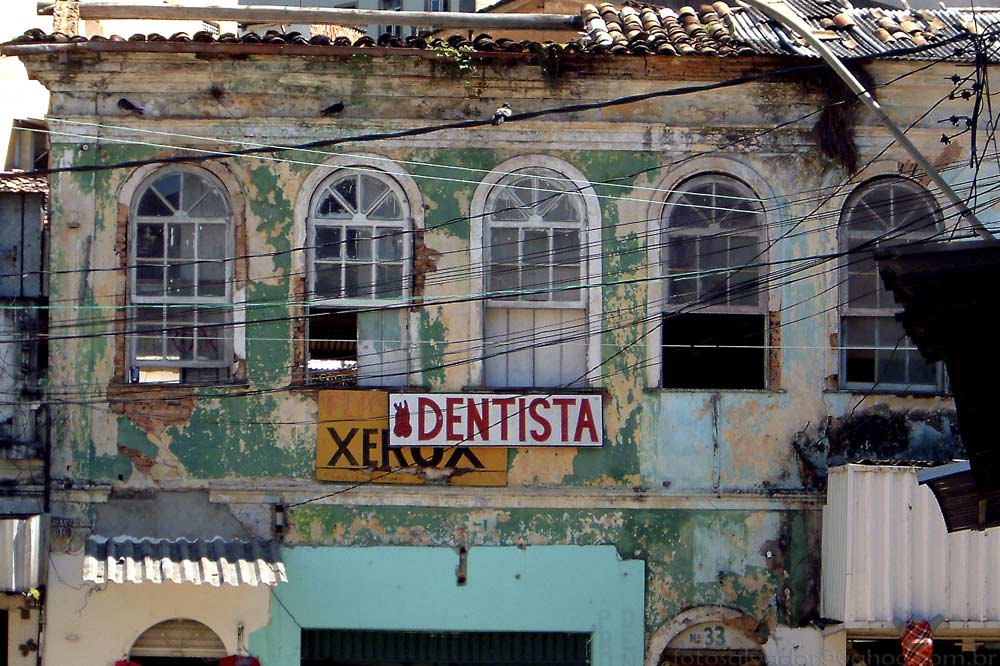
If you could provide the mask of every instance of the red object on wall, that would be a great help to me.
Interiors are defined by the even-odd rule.
[[[928,621],[911,621],[907,623],[901,639],[901,643],[905,666],[932,666],[933,642],[933,632]]]
[[[260,662],[257,658],[250,656],[240,656],[234,655],[223,658],[218,662],[220,666],[260,666]]]
[[[140,662],[136,662],[129,659],[123,659],[115,662],[115,666],[141,666]]]

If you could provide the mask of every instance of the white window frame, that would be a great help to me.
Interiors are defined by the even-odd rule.
[[[853,348],[879,351],[882,347],[852,346],[846,336],[846,322],[852,319],[875,318],[876,322],[895,319],[895,315],[903,309],[897,305],[868,307],[851,305],[849,272],[850,264],[871,256],[879,246],[903,245],[911,242],[924,240],[943,230],[942,207],[930,191],[912,179],[894,174],[886,174],[869,179],[857,185],[846,199],[842,208],[838,228],[838,246],[842,254],[840,262],[839,297],[840,304],[838,322],[839,332],[838,369],[841,389],[851,391],[869,391],[889,393],[942,393],[947,389],[943,363],[932,364],[936,378],[934,384],[907,384],[884,382],[878,376],[879,365],[876,355],[875,382],[850,381],[847,376],[848,351]],[[927,225],[899,234],[894,234],[890,242],[873,247],[870,253],[846,254],[853,241],[866,241],[873,236],[869,232],[853,232],[850,228],[850,218],[863,196],[875,189],[895,184],[911,189],[918,196],[926,197],[927,202],[933,205],[933,221]],[[919,351],[907,336],[898,346],[894,346],[896,354],[903,353],[907,365],[910,358],[919,357]],[[884,224],[887,233],[909,223],[904,220]],[[892,299],[891,292],[886,291],[876,273],[879,287]],[[933,228],[925,229],[932,224]]]
[[[648,284],[648,310],[650,314],[659,313],[658,317],[648,316],[647,333],[647,351],[650,361],[647,365],[646,376],[647,386],[666,391],[698,390],[703,391],[773,391],[769,368],[762,367],[765,379],[765,389],[690,389],[663,387],[663,336],[662,315],[682,309],[685,304],[669,304],[668,298],[669,291],[664,266],[667,262],[663,244],[664,230],[664,214],[671,200],[684,192],[684,184],[705,177],[722,177],[740,184],[761,204],[761,255],[755,262],[767,263],[774,254],[768,230],[780,221],[773,208],[765,204],[775,200],[776,195],[769,181],[758,173],[751,165],[730,157],[704,157],[692,159],[667,175],[659,182],[646,212],[648,238],[647,245],[651,276],[659,277]],[[756,306],[722,304],[706,307],[697,307],[694,311],[702,313],[762,314],[766,328],[770,326],[769,312],[779,308],[781,303],[780,285],[772,283],[759,291],[760,299]],[[765,328],[764,343],[769,346],[770,336]],[[765,359],[770,350],[765,349]]]
[[[581,264],[579,298],[572,301],[542,300],[534,301],[485,297],[470,304],[471,330],[479,332],[478,343],[473,350],[474,358],[470,370],[470,385],[487,386],[484,356],[485,352],[486,310],[490,308],[549,310],[583,310],[586,321],[586,374],[580,385],[592,387],[599,385],[601,352],[602,300],[600,280],[602,275],[601,244],[601,211],[598,198],[590,182],[582,172],[563,160],[547,155],[524,155],[503,162],[484,177],[474,194],[471,209],[471,263],[473,267],[471,285],[473,293],[486,295],[489,290],[490,253],[488,240],[491,226],[488,220],[488,207],[494,200],[496,188],[516,175],[526,172],[545,172],[542,176],[563,183],[567,191],[579,192],[582,217],[580,225]],[[524,225],[548,229],[551,225],[529,224]],[[516,226],[508,222],[503,226]]]
[[[234,348],[233,331],[236,323],[233,309],[234,277],[234,218],[230,192],[222,180],[208,170],[187,166],[169,166],[152,170],[140,180],[129,201],[128,235],[128,267],[129,305],[134,306],[166,306],[169,310],[169,306],[198,305],[218,306],[223,312],[224,322],[220,327],[223,333],[222,347],[219,360],[139,360],[137,350],[139,336],[135,315],[139,308],[131,308],[128,320],[126,381],[146,383],[141,377],[141,368],[172,370],[217,368],[226,371],[226,376],[214,381],[232,381],[234,372]],[[158,294],[140,294],[138,288],[138,271],[141,259],[137,252],[139,243],[138,224],[164,224],[164,253],[168,237],[167,224],[185,224],[194,226],[196,243],[200,245],[200,224],[225,226],[225,246],[222,251],[223,263],[224,296],[171,296],[162,292]],[[225,215],[221,217],[188,218],[186,214],[167,216],[139,216],[138,207],[143,197],[160,179],[175,176],[194,176],[206,182],[220,195],[225,207]],[[190,260],[178,263],[194,263],[197,272],[201,263],[212,259],[204,259],[199,247],[198,255]],[[178,383],[170,379],[160,379],[153,377],[147,383]],[[167,258],[165,253],[160,264],[166,277]],[[162,329],[171,328],[164,319]],[[192,333],[200,326],[194,325]],[[189,383],[182,378],[179,383]],[[200,281],[195,280],[196,289]],[[160,330],[165,336],[168,331]],[[187,208],[187,202],[180,202]]]
[[[308,307],[324,307],[363,311],[375,305],[403,308],[412,302],[413,260],[413,233],[423,229],[424,213],[421,194],[413,178],[392,160],[372,153],[331,157],[305,178],[296,201],[295,211],[296,219],[305,220],[304,224],[296,225],[296,245],[307,248],[305,252],[293,253],[293,269],[306,275],[306,295]],[[314,211],[329,183],[350,172],[373,176],[387,183],[399,199],[403,212],[402,292],[399,296],[382,298],[339,297],[333,298],[314,298],[316,217]],[[422,376],[415,366],[421,356],[414,343],[412,331],[418,330],[418,314],[408,310],[401,317],[401,330],[400,351],[405,354],[406,374],[391,380],[384,385],[399,386],[418,384]],[[358,355],[378,353],[374,348],[375,342],[368,343],[359,340]],[[304,345],[304,370],[308,373],[309,353],[309,342],[306,338]],[[358,386],[372,386],[379,382],[367,381],[359,377]],[[370,227],[394,225],[384,221],[373,221]],[[309,326],[304,329],[308,338]]]

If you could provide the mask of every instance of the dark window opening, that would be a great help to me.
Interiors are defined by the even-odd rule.
[[[355,386],[357,382],[358,350],[358,317],[357,312],[325,308],[311,308],[308,318],[308,368],[310,381],[343,386]]]
[[[704,389],[766,389],[767,353],[766,345],[767,317],[763,314],[699,313],[668,314],[663,317],[663,388]]]
[[[590,633],[524,632],[425,632],[303,629],[301,641],[301,666],[530,666],[587,666],[591,664]]]

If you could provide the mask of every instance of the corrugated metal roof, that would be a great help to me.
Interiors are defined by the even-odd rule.
[[[985,491],[979,488],[973,475],[969,461],[920,471],[918,475],[918,482],[929,487],[937,499],[949,532],[973,529],[980,530],[1000,526],[1000,489]]]
[[[257,540],[247,541],[216,538],[211,540],[163,539],[91,536],[86,543],[83,570],[83,580],[99,584],[107,582],[124,583],[160,583],[164,582],[239,586],[275,585],[287,579],[277,542]]]
[[[322,55],[332,47],[355,49],[377,47],[433,50],[443,45],[480,52],[546,53],[546,57],[565,54],[666,55],[708,55],[712,56],[779,55],[819,58],[819,54],[796,35],[749,6],[718,0],[710,4],[669,7],[628,2],[623,6],[605,2],[585,5],[581,8],[582,37],[560,44],[507,40],[500,30],[496,38],[483,34],[470,39],[454,34],[446,40],[420,36],[403,38],[388,33],[376,38],[367,35],[359,38],[276,32],[214,35],[207,32],[193,35],[179,33],[166,37],[158,34],[90,38],[30,30],[6,48],[16,56],[18,45],[84,42],[118,42],[109,50],[159,50],[174,48],[187,51],[229,45],[233,48],[274,48],[274,54]],[[839,57],[866,56],[907,59],[972,61],[975,56],[968,40],[946,41],[954,37],[990,33],[985,49],[994,61],[1000,53],[1000,41],[991,29],[1000,23],[1000,8],[977,8],[975,12],[955,9],[893,10],[876,7],[855,7],[847,0],[785,0],[789,7],[813,27],[814,31]],[[896,51],[917,48],[927,49],[901,55]]]
[[[0,592],[25,592],[41,586],[41,560],[43,551],[41,522],[40,515],[26,518],[0,520]]]
[[[831,468],[823,516],[821,616],[844,622],[848,629],[870,628],[873,624],[892,623],[898,618],[942,616],[967,628],[984,628],[1000,620],[1000,569],[995,565],[1000,559],[1000,530],[970,531],[949,534],[931,490],[918,484],[916,467],[851,465]]]

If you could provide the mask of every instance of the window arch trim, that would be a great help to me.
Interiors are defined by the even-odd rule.
[[[842,389],[868,391],[933,393],[945,390],[944,368],[939,364],[926,364],[913,343],[905,344],[908,339],[895,318],[900,309],[884,286],[878,274],[873,255],[878,248],[877,244],[861,252],[848,254],[856,243],[867,242],[894,231],[898,224],[878,220],[882,229],[869,231],[860,230],[852,232],[850,225],[863,197],[883,187],[900,184],[920,198],[920,203],[933,206],[930,223],[892,237],[891,241],[881,247],[926,239],[943,230],[942,204],[926,187],[912,179],[897,173],[886,173],[859,182],[844,200],[840,210],[837,232],[837,247],[842,254],[838,269],[839,323],[838,375]],[[892,364],[903,366],[903,381],[895,381],[890,374]],[[880,214],[869,206],[869,212],[874,219]],[[890,212],[895,207],[894,200],[889,199]]]
[[[582,248],[588,248],[586,267],[580,278],[587,298],[568,307],[584,309],[589,327],[601,328],[603,318],[601,279],[603,274],[601,226],[602,215],[600,202],[588,178],[578,169],[568,162],[550,155],[531,154],[511,158],[501,163],[484,176],[474,193],[471,205],[470,254],[473,276],[470,282],[471,292],[475,294],[485,294],[487,290],[486,276],[488,256],[486,247],[487,211],[487,199],[494,188],[511,175],[526,169],[544,169],[552,171],[568,181],[581,195],[585,220],[582,226]],[[485,385],[484,341],[487,303],[478,300],[469,303],[470,330],[479,332],[479,344],[472,352],[474,360],[471,365],[470,378],[472,385]],[[601,351],[599,335],[587,335],[586,351],[587,385],[594,386],[599,384]],[[520,304],[516,301],[495,301],[497,307],[515,309],[522,308],[559,310],[565,307],[549,301],[531,302]]]
[[[236,259],[239,191],[234,179],[213,169],[188,165],[150,165],[134,171],[119,192],[119,203],[127,209],[123,255],[127,286],[125,300],[129,305],[127,322],[120,330],[123,334],[121,378],[129,383],[213,383],[238,379],[242,369],[237,357],[243,357],[242,318],[234,303],[246,273]],[[203,211],[193,217],[186,213],[204,205],[213,196],[222,210]],[[146,196],[154,200],[161,214],[139,214]],[[153,187],[176,175],[176,201],[169,194],[169,189]],[[200,293],[216,279],[225,285],[218,293]],[[151,280],[145,292],[139,285],[141,271]],[[196,199],[192,201],[184,200],[193,191]],[[158,273],[159,289],[152,287]],[[216,239],[205,248],[206,238]],[[177,280],[171,288],[171,274]],[[181,306],[191,304],[190,311]],[[144,329],[152,334],[141,335]]]

